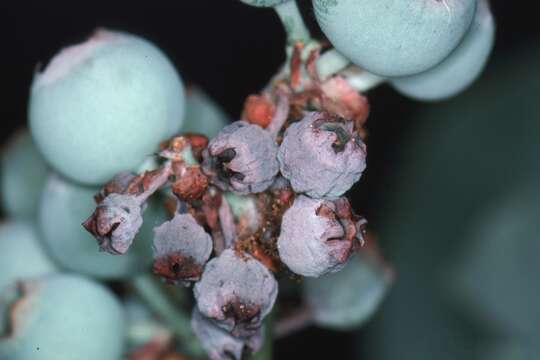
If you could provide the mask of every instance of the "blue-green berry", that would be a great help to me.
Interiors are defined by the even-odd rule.
[[[0,313],[11,315],[0,339],[0,358],[14,360],[96,360],[117,360],[123,357],[125,326],[124,312],[119,302],[112,293],[101,285],[79,276],[58,274],[21,282],[18,286],[11,287],[0,295]]]
[[[421,100],[439,100],[451,97],[465,89],[478,77],[484,68],[493,47],[495,35],[495,24],[487,0],[478,0],[478,6],[474,20],[468,32],[457,48],[442,62],[436,66],[422,73],[405,77],[395,78],[390,81],[393,87],[406,96]]]
[[[239,0],[242,2],[249,5],[259,7],[273,7],[292,0]]]
[[[369,319],[375,313],[388,290],[392,280],[391,272],[376,260],[365,255],[359,255],[359,258],[352,258],[342,270],[336,273],[328,274],[317,279],[306,278],[303,284],[304,298],[309,305],[314,317],[315,323],[322,327],[334,329],[345,330],[360,326]]]
[[[63,175],[82,183],[97,185],[104,183],[120,171],[133,170],[148,156],[156,150],[157,144],[180,129],[184,113],[184,92],[182,82],[174,67],[164,53],[147,40],[122,32],[99,30],[86,42],[63,49],[42,72],[36,74],[31,88],[29,112],[30,129],[38,147],[50,164]]]
[[[316,18],[324,33],[337,50],[357,65],[372,73],[384,76],[403,76],[422,72],[438,64],[456,48],[471,24],[476,8],[476,0],[313,0]]]
[[[93,197],[101,189],[92,187],[87,187],[70,182],[53,173],[48,180],[43,192],[39,212],[39,228],[44,244],[55,261],[66,269],[101,278],[119,278],[131,276],[150,268],[152,261],[152,248],[153,227],[165,220],[165,213],[159,204],[149,201],[148,206],[143,214],[144,224],[135,238],[134,243],[129,252],[122,256],[115,256],[99,250],[95,240],[80,224],[93,212],[96,206]]]
[[[27,278],[39,276],[56,272],[58,268],[46,253],[40,241],[34,225],[26,221],[5,221],[0,226],[0,293],[8,286],[15,284],[18,281]]]
[[[16,133],[3,150],[0,159],[1,163],[0,174],[0,195],[2,208],[6,214],[13,217],[26,218],[32,218],[36,214],[41,192],[46,179],[48,170],[45,162],[42,156],[36,148],[27,130],[21,130]]]

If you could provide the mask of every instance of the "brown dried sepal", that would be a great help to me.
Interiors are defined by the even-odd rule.
[[[208,179],[199,166],[196,165],[185,168],[182,174],[176,177],[176,181],[171,186],[172,192],[182,200],[189,201],[201,199],[208,189],[209,183]]]
[[[208,146],[209,140],[206,136],[202,134],[190,133],[185,133],[183,136],[190,142],[192,149],[193,156],[200,162],[202,161],[202,154],[203,150]]]
[[[191,257],[187,257],[179,252],[173,252],[154,260],[153,267],[153,272],[166,280],[174,283],[188,281],[195,281],[199,279],[203,271],[203,267],[195,262]]]
[[[235,244],[235,249],[238,254],[249,253],[271,271],[275,273],[285,268],[280,259],[277,247],[277,239],[279,235],[283,213],[290,207],[294,199],[294,193],[289,186],[259,195],[257,207],[262,216],[261,226],[254,232],[249,233],[239,230],[241,235]]]
[[[119,174],[112,179],[103,186],[98,193],[94,195],[94,199],[97,204],[101,203],[109,194],[114,193],[118,193],[120,194],[125,192],[129,183],[135,176],[130,174],[125,174],[123,178],[119,178],[123,175]],[[127,182],[122,181],[127,179]]]
[[[228,318],[234,319],[236,324],[241,323],[248,323],[253,320],[257,321],[260,314],[260,308],[254,305],[246,304],[239,299],[235,299],[235,300],[223,305],[221,309],[224,315]]]
[[[274,115],[275,111],[275,107],[273,103],[267,98],[263,96],[253,95],[249,95],[244,104],[244,110],[242,116],[243,119],[251,123],[261,126],[262,128],[266,128],[270,123]]]
[[[130,181],[125,193],[131,195],[137,196],[143,194],[157,185],[164,185],[160,183],[162,178],[164,174],[169,172],[169,168],[160,167],[160,168],[151,171],[147,171],[135,177]]]
[[[99,239],[110,236],[115,229],[119,226],[119,223],[112,223],[105,221],[99,220],[104,218],[104,214],[106,211],[106,209],[99,207],[97,207],[90,217],[82,223],[83,227],[96,238]]]
[[[342,76],[334,76],[320,84],[321,96],[317,100],[321,109],[338,115],[347,119],[353,120],[357,129],[360,129],[365,123],[369,115],[370,107],[367,98],[358,93]]]

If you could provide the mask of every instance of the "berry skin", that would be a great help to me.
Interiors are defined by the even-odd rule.
[[[317,21],[324,33],[337,50],[357,65],[370,72],[383,76],[404,76],[422,72],[438,64],[456,48],[471,24],[476,8],[476,0],[312,0]]]
[[[76,275],[62,275],[58,274],[31,280],[25,280],[17,287],[12,287],[0,295],[0,314],[11,314],[6,331],[0,339],[0,358],[14,360],[96,360],[117,360],[122,358],[125,332],[125,321],[123,309],[117,299],[103,286]]]
[[[278,158],[282,175],[289,180],[293,189],[299,193],[305,193],[309,196],[315,198],[340,196],[350,188],[360,177],[366,166],[366,148],[362,141],[351,130],[352,122],[335,120],[322,113],[313,112],[307,114],[300,122],[294,123],[288,127],[278,153]]]
[[[345,198],[341,198],[333,200],[327,199],[314,199],[301,195],[296,198],[293,204],[283,215],[280,235],[277,243],[280,259],[292,271],[297,274],[308,277],[316,277],[341,270],[356,247],[363,242],[362,226],[366,224],[364,220],[353,215],[348,202]]]
[[[359,326],[368,320],[378,308],[389,288],[392,279],[391,272],[375,259],[362,254],[356,258],[352,258],[342,270],[333,274],[328,274],[317,279],[306,278],[303,284],[303,294],[313,313],[315,323],[321,327],[340,330],[349,330]]]
[[[96,208],[95,214],[98,214],[93,223],[85,222],[84,227],[92,227],[96,230],[98,243],[101,250],[106,251],[115,255],[124,255],[130,247],[143,222],[141,205],[134,195],[112,193],[107,196]]]
[[[485,66],[494,43],[495,31],[495,25],[487,0],[478,0],[478,6],[474,20],[469,30],[460,44],[445,60],[436,66],[422,73],[414,75],[392,79],[391,83],[394,88],[404,95],[421,100],[440,100],[454,96],[465,89],[478,77]]]
[[[254,335],[246,338],[240,337],[235,337],[218,326],[209,319],[203,316],[195,306],[193,311],[191,324],[194,332],[200,340],[210,359],[213,360],[241,360],[243,353],[253,353],[258,351],[262,345],[263,339],[263,331],[260,327]]]
[[[154,151],[158,143],[179,130],[183,120],[184,110],[184,93],[182,81],[168,58],[155,46],[142,38],[125,33],[100,29],[86,42],[63,49],[50,63],[43,72],[35,75],[30,94],[29,115],[30,129],[37,146],[50,164],[63,175],[85,184],[100,185],[121,171],[136,169],[148,155]]]
[[[257,125],[251,124],[244,121],[237,121],[227,126],[213,139],[209,143],[208,147],[203,153],[203,170],[219,188],[225,191],[233,191],[240,194],[257,193],[266,190],[272,183],[279,170],[277,159],[277,146],[270,134]]]
[[[31,223],[24,221],[5,221],[0,226],[0,294],[7,287],[13,285],[18,281],[27,278],[49,274],[57,271],[57,267],[47,255],[40,242],[36,231],[34,227]]]
[[[154,272],[166,280],[175,283],[182,283],[189,284],[190,281],[197,281],[201,275],[205,264],[209,258],[212,251],[212,241],[210,235],[206,233],[203,227],[199,225],[191,214],[178,214],[177,212],[172,220],[166,222],[154,229],[155,236],[153,242],[154,264]]]
[[[211,319],[221,328],[229,332],[236,337],[248,337],[257,333],[265,316],[270,312],[276,299],[278,291],[277,283],[273,276],[267,268],[248,254],[238,254],[235,250],[227,249],[217,257],[208,262],[206,266],[200,281],[195,284],[194,293],[198,309],[203,315]]]
[[[239,0],[242,2],[249,5],[257,7],[273,7],[280,4],[290,1],[291,0]]]
[[[92,187],[87,187],[69,182],[54,173],[49,177],[43,192],[38,214],[38,226],[44,245],[51,256],[62,268],[69,270],[104,279],[115,279],[133,276],[142,271],[146,271],[152,265],[152,255],[150,250],[154,227],[166,219],[165,212],[159,202],[149,201],[144,213],[144,222],[129,252],[122,256],[113,256],[106,252],[100,251],[93,236],[82,227],[81,223],[96,207],[93,197],[100,189]]]
[[[1,205],[6,214],[13,217],[22,218],[31,218],[35,216],[37,206],[39,202],[39,198],[47,175],[48,169],[42,156],[38,151],[30,136],[29,132],[25,130],[21,130],[13,136],[7,146],[3,149],[0,160],[0,183]]]

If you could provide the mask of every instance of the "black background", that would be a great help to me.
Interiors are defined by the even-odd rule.
[[[28,93],[34,70],[38,63],[45,64],[61,47],[81,41],[99,26],[128,31],[145,37],[158,45],[169,55],[187,83],[197,83],[222,105],[233,119],[238,115],[246,95],[257,92],[284,60],[283,46],[285,34],[278,19],[271,10],[250,7],[234,0],[120,1],[108,3],[96,1],[20,1],[16,3],[2,0],[0,6],[0,77],[1,99],[0,106],[2,126],[0,142],[4,142],[16,128],[25,125]],[[413,126],[415,112],[422,104],[402,97],[385,85],[369,93],[373,113],[368,122],[369,165],[362,181],[352,192],[356,208],[365,214],[376,229],[379,215],[380,196],[399,176],[396,170],[401,143]],[[311,328],[276,344],[276,358],[310,357],[315,359],[336,358],[352,358],[362,339],[362,329],[355,333],[333,333]],[[497,39],[492,59],[507,54],[539,37],[537,11],[526,1],[491,0],[497,23]],[[306,20],[315,33],[319,34],[309,1],[299,0]]]

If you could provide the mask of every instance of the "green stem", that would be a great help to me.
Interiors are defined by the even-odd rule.
[[[132,285],[138,294],[160,319],[166,323],[167,325],[175,334],[180,341],[182,347],[186,348],[189,353],[193,355],[203,355],[204,353],[198,340],[191,330],[191,325],[190,316],[174,306],[151,275],[145,274],[135,277],[132,281]]]
[[[301,41],[306,45],[311,39],[309,31],[305,25],[298,7],[295,0],[291,0],[275,6],[274,9],[279,17],[284,27],[287,34],[287,43],[290,47],[297,41]]]

